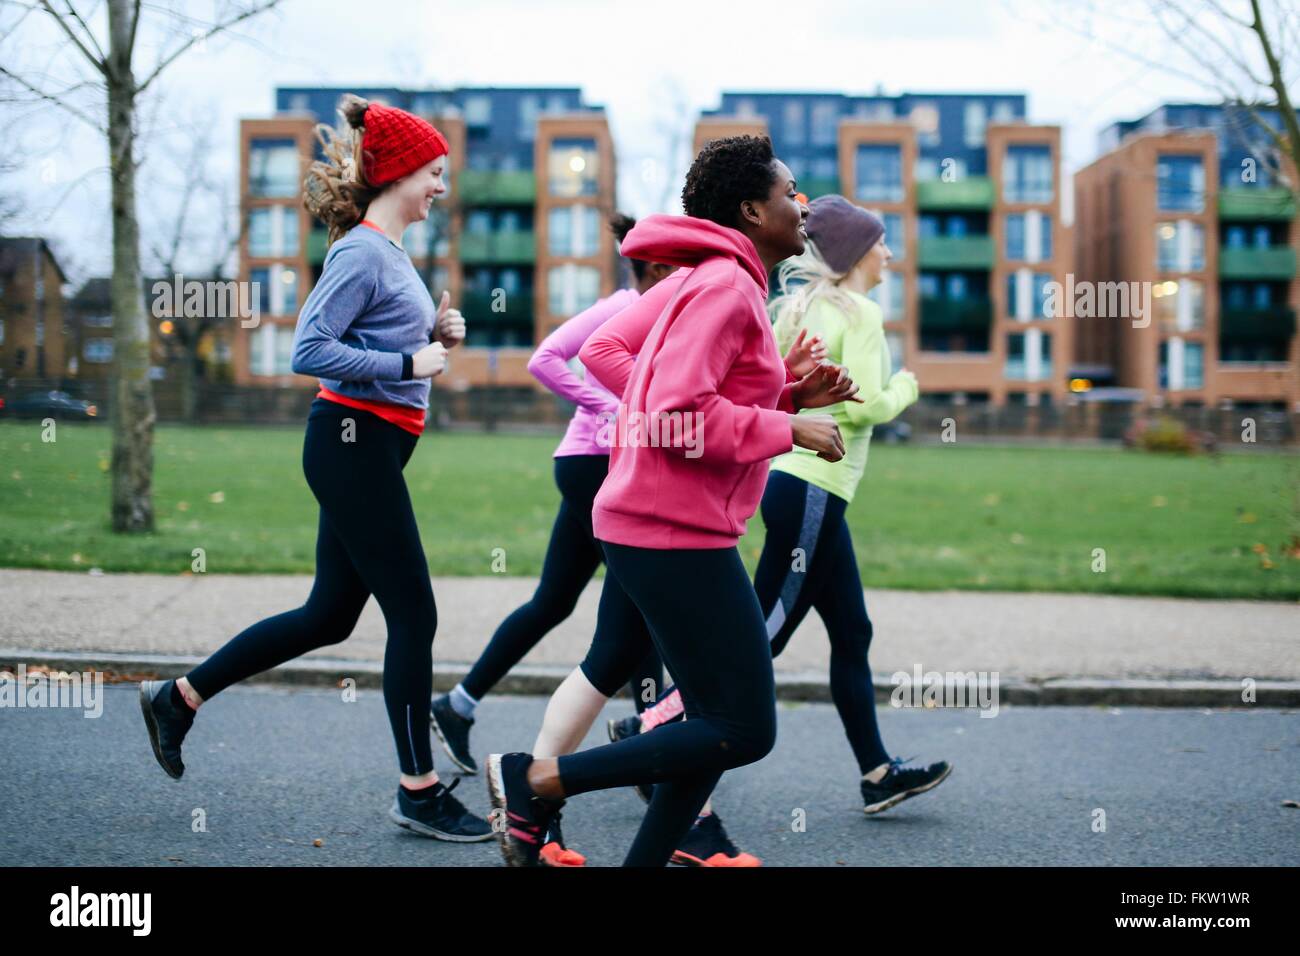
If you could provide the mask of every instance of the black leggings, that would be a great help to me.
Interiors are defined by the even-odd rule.
[[[880,738],[876,716],[874,688],[867,655],[874,631],[866,609],[854,549],[845,517],[847,501],[788,473],[771,471],[760,507],[768,531],[753,583],[766,620],[773,658],[780,654],[810,609],[816,610],[826,626],[831,647],[830,678],[832,697],[862,773],[868,772],[890,759]],[[657,724],[681,718],[681,695],[672,687],[667,689],[652,714]]]
[[[402,773],[416,775],[434,770],[427,715],[432,681],[431,647],[437,624],[437,612],[428,569],[408,491],[402,473],[417,443],[418,437],[370,413],[318,398],[311,404],[303,450],[303,467],[307,482],[320,505],[315,582],[304,606],[263,620],[244,630],[186,676],[193,687],[206,701],[225,688],[316,648],[341,642],[350,635],[371,593],[381,606],[388,632],[384,661],[383,690]]]
[[[688,720],[669,724],[621,741],[558,758],[559,775],[566,795],[641,783],[657,783],[654,796],[624,864],[630,866],[665,866],[724,771],[760,760],[772,749],[777,735],[773,669],[761,609],[737,549],[675,550],[645,549],[603,542],[608,570],[643,614],[662,660],[682,688]]]
[[[481,700],[545,635],[571,615],[578,600],[604,557],[592,531],[592,503],[608,472],[609,455],[575,455],[554,458],[555,482],[561,494],[561,503],[552,530],[539,583],[531,599],[514,611],[502,622],[461,684],[470,697]],[[585,676],[603,693],[612,696],[631,678],[634,702],[639,713],[661,688],[662,668],[639,613],[607,573],[600,603],[593,647],[600,650],[582,663]],[[645,680],[655,689],[644,695]]]

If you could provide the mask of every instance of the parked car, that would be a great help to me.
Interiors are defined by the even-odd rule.
[[[90,402],[73,398],[65,392],[55,390],[53,391],[36,393],[9,400],[0,399],[0,413],[7,417],[22,418],[53,418],[90,420],[98,417],[99,411],[96,405]]]
[[[895,444],[909,441],[912,434],[912,428],[909,423],[900,419],[895,419],[875,426],[872,433],[873,441],[882,441],[889,444]]]

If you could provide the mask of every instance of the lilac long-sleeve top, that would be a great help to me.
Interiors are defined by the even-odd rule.
[[[552,457],[580,455],[610,455],[608,444],[600,444],[597,439],[603,424],[598,416],[603,412],[616,414],[619,399],[593,376],[580,377],[567,363],[575,357],[588,337],[607,321],[639,298],[639,293],[633,289],[622,289],[597,302],[586,310],[571,318],[544,339],[528,363],[528,371],[551,392],[577,405],[564,437]]]

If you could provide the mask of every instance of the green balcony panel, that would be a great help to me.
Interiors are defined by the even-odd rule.
[[[996,258],[994,242],[991,236],[983,235],[959,236],[946,236],[924,237],[918,240],[918,265],[924,269],[953,269],[986,270],[993,268]]]
[[[1295,249],[1288,246],[1220,248],[1219,273],[1222,279],[1265,280],[1287,281],[1295,277],[1297,263]]]
[[[465,169],[457,174],[455,184],[459,199],[466,205],[516,204],[531,205],[536,201],[536,180],[534,170],[497,171]]]
[[[496,295],[491,292],[478,292],[472,291],[462,293],[459,308],[466,320],[467,325],[495,325],[506,324],[531,326],[533,322],[533,289],[525,289],[515,294]],[[493,305],[500,302],[502,308],[495,312]]]
[[[1235,220],[1289,221],[1296,216],[1296,203],[1294,194],[1286,187],[1254,188],[1238,188],[1222,189],[1218,195],[1218,207],[1220,220]]]
[[[821,196],[840,193],[840,185],[838,177],[809,177],[798,182],[798,189],[811,199]]]
[[[963,333],[989,330],[992,318],[992,302],[987,299],[953,299],[937,297],[922,297],[920,301],[920,325],[923,332],[942,332]]]
[[[917,207],[922,210],[991,210],[996,199],[992,181],[986,177],[967,177],[950,182],[939,180],[916,181]]]
[[[487,233],[465,233],[460,236],[458,249],[460,261],[465,264],[532,264],[535,258],[535,237],[532,231],[519,230],[511,232]]]
[[[308,233],[307,248],[307,258],[310,265],[322,265],[326,256],[328,244],[328,234],[326,230],[312,228]]]
[[[1262,341],[1289,340],[1296,330],[1296,310],[1286,305],[1262,309],[1225,309],[1221,312],[1219,334],[1221,339],[1241,341]]]

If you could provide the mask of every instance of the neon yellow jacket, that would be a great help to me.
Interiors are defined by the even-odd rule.
[[[820,334],[827,348],[829,360],[846,366],[849,374],[860,387],[858,395],[864,403],[845,402],[826,408],[800,410],[800,414],[831,414],[835,418],[845,443],[846,453],[842,460],[832,463],[820,458],[812,451],[798,447],[772,460],[771,469],[791,474],[851,502],[865,470],[873,425],[888,422],[917,400],[919,391],[915,376],[907,371],[891,373],[890,357],[883,329],[883,316],[879,306],[862,294],[845,290],[858,307],[853,321],[836,305],[825,299],[816,299],[810,306],[803,325],[812,333]]]

